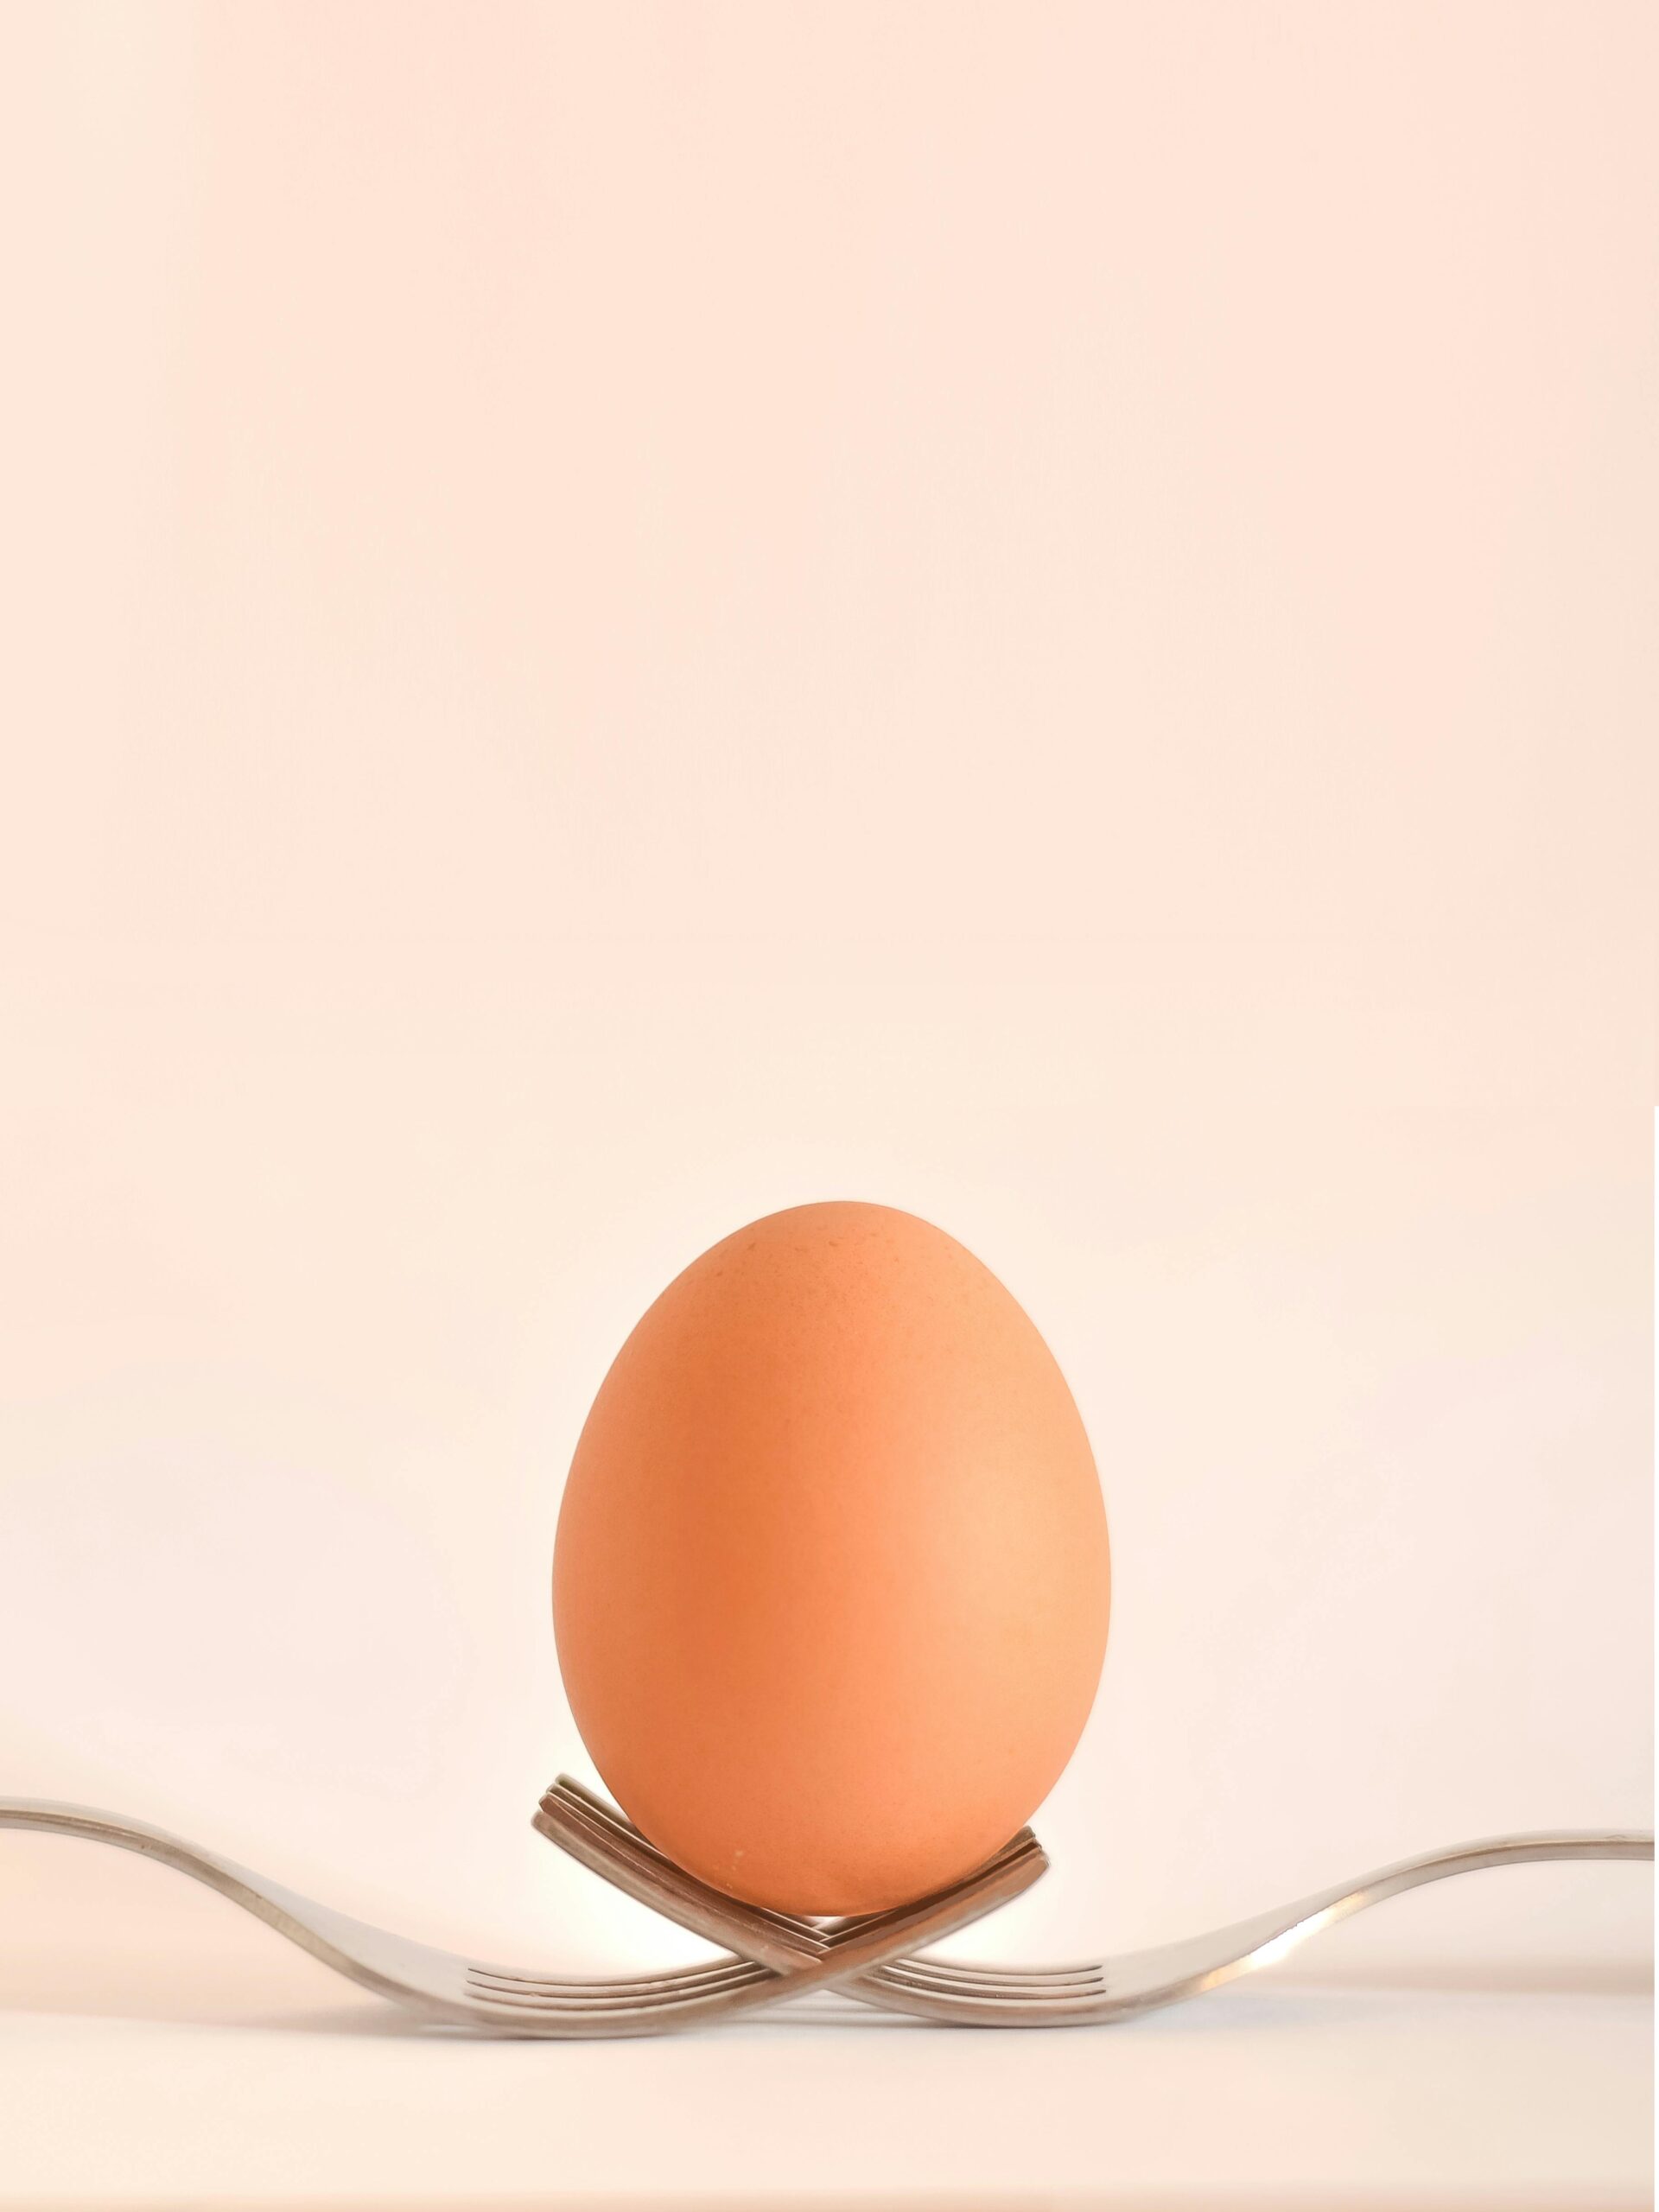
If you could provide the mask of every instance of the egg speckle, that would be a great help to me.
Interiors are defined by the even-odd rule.
[[[836,1202],[795,1208],[749,1224],[696,1260],[650,1307],[617,1355],[582,1431],[562,1504],[555,1555],[554,1611],[561,1669],[576,1724],[605,1785],[645,1835],[679,1865],[731,1895],[780,1910],[821,1915],[873,1911],[921,1895],[980,1866],[1036,1811],[1074,1751],[1097,1686],[1109,1624],[1109,1565],[1104,1510],[1090,1444],[1065,1381],[1034,1325],[998,1280],[957,1241],[912,1215],[868,1204]]]

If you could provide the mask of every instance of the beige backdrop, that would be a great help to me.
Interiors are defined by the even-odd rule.
[[[1066,1953],[1187,1932],[1416,1847],[1497,1829],[1649,1818],[1649,1421],[1656,537],[1656,18],[1646,5],[757,5],[18,6],[3,17],[5,804],[0,811],[0,1789],[87,1798],[158,1817],[409,1931],[578,1961],[674,1949],[528,1832],[538,1788],[580,1754],[556,1680],[546,1582],[563,1469],[605,1363],[671,1273],[747,1217],[824,1194],[910,1206],[972,1245],[1029,1307],[1071,1376],[1097,1446],[1116,1543],[1117,1608],[1103,1690],[1081,1753],[1039,1823],[1058,1865],[996,1940]],[[1644,1874],[1539,1869],[1408,1900],[1330,1939],[1348,1961],[1613,1974],[1642,1954]],[[113,1890],[73,1846],[10,1838],[3,1885],[43,1947]]]

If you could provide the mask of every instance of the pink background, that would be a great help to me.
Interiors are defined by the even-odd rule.
[[[1050,1337],[1094,1435],[1116,1543],[1117,1608],[1102,1699],[1041,1827],[1056,1871],[976,1947],[1068,1955],[1192,1932],[1410,1850],[1508,1827],[1648,1820],[1655,530],[1656,16],[1646,6],[22,6],[4,18],[6,801],[0,809],[0,1787],[148,1814],[409,1932],[572,1961],[672,1948],[529,1833],[538,1789],[581,1754],[558,1694],[545,1590],[563,1468],[609,1356],[670,1274],[746,1217],[827,1194],[876,1198],[938,1219],[996,1269]],[[1409,1899],[1327,1939],[1347,1959],[1541,1976],[1638,1971],[1650,1891],[1635,1870],[1541,1868]],[[42,1961],[90,1911],[142,1946],[81,1853],[13,1837],[3,1855]]]

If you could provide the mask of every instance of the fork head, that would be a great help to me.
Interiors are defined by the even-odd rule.
[[[874,1916],[815,1922],[743,1904],[696,1884],[670,1861],[615,1807],[568,1774],[545,1792],[535,1826],[613,1882],[626,1866],[658,1875],[649,1901],[708,1939],[783,1969],[793,1955],[811,1956],[821,1945],[837,1951],[855,1941]],[[874,1971],[887,1994],[896,1994],[899,1983],[911,1992],[1023,1998],[1043,1993],[1071,1996],[1098,1983],[1099,1967],[1093,1963],[1004,1967],[933,1957],[918,1953],[887,1963]],[[1047,1865],[1030,1830],[1020,1831],[989,1865],[1032,1853]]]

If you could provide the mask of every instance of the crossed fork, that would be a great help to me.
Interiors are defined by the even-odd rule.
[[[103,1842],[160,1860],[216,1890],[348,1978],[431,2020],[517,2037],[583,2037],[645,2035],[771,2006],[814,1989],[835,1988],[860,2002],[940,2022],[989,2026],[1065,2025],[1112,2020],[1190,1997],[1272,1961],[1323,1926],[1407,1889],[1483,1867],[1553,1859],[1652,1859],[1651,1833],[1561,1831],[1495,1838],[1421,1855],[1210,1935],[1088,1965],[1027,1967],[975,1965],[916,1955],[925,1947],[970,1924],[1033,1885],[1048,1864],[1034,1837],[1025,1829],[978,1872],[924,1899],[883,1913],[823,1924],[744,1905],[689,1876],[657,1851],[615,1808],[567,1776],[544,1794],[534,1821],[538,1831],[620,1890],[727,1951],[709,1967],[620,1978],[552,1976],[475,1963],[348,1917],[165,1831],[79,1806],[0,1798],[0,1827],[32,1828]]]

